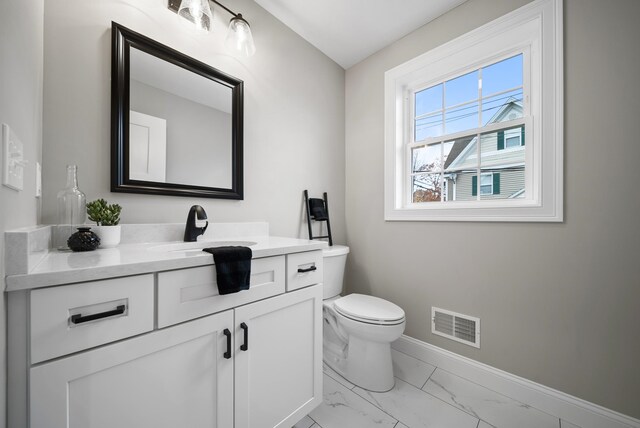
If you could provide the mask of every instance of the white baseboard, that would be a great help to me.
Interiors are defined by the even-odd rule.
[[[392,344],[392,348],[476,383],[480,384],[494,391],[522,402],[554,416],[584,428],[640,428],[640,420],[622,414],[559,391],[509,373],[404,335]]]

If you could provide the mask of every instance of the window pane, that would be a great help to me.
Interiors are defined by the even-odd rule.
[[[482,114],[483,126],[492,123],[503,122],[516,119],[523,117],[523,106],[522,102],[523,96],[523,92],[521,88],[510,92],[488,97],[482,99]]]
[[[470,169],[474,170],[478,167],[478,163],[476,139],[476,135],[472,135],[445,142],[444,148],[445,158],[444,171],[453,171],[463,169]]]
[[[482,69],[482,90],[483,96],[494,94],[494,93],[522,86],[523,84],[523,56],[521,54],[489,66]]]
[[[491,167],[498,165],[524,164],[525,160],[525,155],[524,146],[518,144],[517,146],[509,148],[506,143],[509,140],[520,142],[524,131],[524,126],[519,126],[481,135],[481,160],[480,165],[482,168]]]
[[[481,186],[491,186],[492,184],[492,178],[491,174],[482,174],[481,179]]]
[[[525,197],[525,183],[524,175],[525,169],[524,164],[520,166],[514,166],[491,170],[483,170],[483,172],[493,172],[493,180],[494,188],[492,194],[485,195],[481,195],[481,199],[519,199]]]
[[[420,91],[415,94],[415,113],[416,117],[428,113],[440,110],[442,110],[442,98],[443,84],[440,84],[433,87]]]
[[[510,137],[505,137],[505,148],[519,147],[521,144],[521,139],[519,135],[514,136]]]
[[[444,169],[449,164],[450,164],[449,160],[449,156],[455,144],[455,141],[448,141],[444,143],[443,144],[443,157],[442,161],[443,165],[442,168]]]
[[[446,82],[445,83],[445,106],[448,107],[478,99],[478,70],[472,72]]]
[[[519,145],[525,127],[515,127],[481,135],[481,174],[493,174],[493,187],[491,193],[484,193],[482,187],[480,193],[481,199],[500,199],[521,198],[525,197],[525,153],[524,146]],[[519,143],[513,147],[508,147],[506,143],[511,140]],[[481,186],[489,184],[482,175]]]
[[[500,168],[482,170],[482,177],[491,177],[491,191],[485,191],[484,185],[481,187],[480,200],[503,199],[511,199],[524,198],[525,194],[524,171],[524,165],[519,166],[512,166]],[[490,187],[487,183],[487,189]]]
[[[439,136],[443,134],[443,122],[442,115],[443,114],[439,113],[434,115],[424,117],[420,119],[415,120],[415,141],[421,141],[429,137],[435,137]]]
[[[478,162],[477,157],[475,141],[475,136],[468,136],[443,143],[444,157],[443,193],[445,201],[472,200],[476,200],[475,196],[472,197],[472,182],[471,176],[477,174],[477,166]]]
[[[494,192],[492,192],[493,188],[493,174],[491,173],[483,173],[482,175],[481,173],[480,186],[480,194],[483,195],[490,195]]]
[[[441,174],[422,174],[420,175],[413,176],[412,190],[412,199],[414,203],[425,202],[441,202]]]
[[[442,167],[441,156],[441,144],[436,144],[412,149],[412,173],[421,172],[433,172],[440,171]]]
[[[443,182],[446,182],[447,194],[447,201],[472,201],[477,200],[477,196],[473,195],[473,177],[477,175],[477,169],[463,169],[461,170],[450,170],[444,173]]]
[[[474,103],[467,104],[449,109],[445,110],[445,133],[450,134],[476,128],[479,126],[478,119],[478,114],[479,102],[472,102]]]

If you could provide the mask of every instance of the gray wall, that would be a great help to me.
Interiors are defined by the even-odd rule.
[[[232,129],[231,114],[170,93],[135,80],[130,81],[130,109],[135,111],[166,120],[166,183],[181,183],[201,186],[230,188],[232,181],[232,152],[231,147]],[[229,104],[231,101],[231,95],[229,90]]]
[[[101,197],[122,204],[124,223],[180,222],[185,220],[189,206],[196,203],[204,206],[211,220],[216,222],[264,220],[270,222],[272,234],[296,237],[307,235],[303,223],[302,192],[306,188],[316,195],[329,191],[336,241],[344,241],[344,70],[250,0],[236,0],[232,6],[250,21],[258,53],[249,59],[231,57],[223,47],[229,16],[223,11],[216,10],[213,32],[205,34],[198,33],[166,8],[166,0],[102,0],[98,2],[70,0],[62,8],[48,1],[45,9],[44,149],[44,179],[43,222],[55,222],[55,195],[64,185],[65,164],[78,163],[79,185],[89,200]],[[245,200],[240,201],[118,194],[110,193],[110,27],[113,20],[245,81]]]
[[[523,223],[496,223],[384,222],[383,217],[383,174],[384,72],[528,2],[524,0],[471,0],[347,70],[346,83],[346,198],[347,243],[352,247],[347,275],[348,291],[369,293],[391,300],[406,309],[408,335],[624,413],[640,418],[640,369],[640,345],[638,329],[640,322],[640,231],[638,224],[640,169],[637,165],[640,154],[636,117],[640,109],[638,74],[640,69],[639,28],[640,2],[633,0],[603,2],[596,0],[565,0],[565,222],[561,224]],[[430,309],[432,305],[481,317],[482,348],[478,350],[430,334]]]
[[[41,160],[42,144],[43,27],[44,0],[31,0],[2,4],[0,19],[0,122],[9,124],[23,143],[24,147],[25,157],[29,162],[25,170],[23,191],[17,192],[0,185],[0,279],[5,277],[4,254],[4,231],[21,227],[36,225],[39,219],[39,200],[35,198],[35,162]],[[4,293],[0,293],[0,427],[6,426],[6,303]]]

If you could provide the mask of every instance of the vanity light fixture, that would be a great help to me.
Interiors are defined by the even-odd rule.
[[[207,32],[211,30],[211,23],[213,19],[213,13],[210,7],[208,0],[182,0],[179,4],[178,15],[190,21],[199,29]],[[170,9],[171,7],[171,2],[170,3]]]
[[[199,29],[210,32],[213,19],[213,13],[209,4],[210,1],[219,6],[232,15],[229,25],[229,29],[225,41],[225,46],[231,50],[239,53],[247,57],[252,56],[255,52],[255,47],[249,23],[239,12],[237,14],[216,0],[169,0],[168,7],[182,17],[189,20]]]

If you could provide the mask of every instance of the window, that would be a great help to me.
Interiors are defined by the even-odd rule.
[[[496,172],[494,173],[486,173],[481,175],[480,184],[480,195],[488,196],[491,195],[500,195],[501,191],[501,174]],[[471,179],[471,192],[473,196],[476,196],[478,191],[477,176],[472,174]]]
[[[474,31],[386,72],[385,80],[385,219],[391,220],[562,221],[562,68],[561,57],[562,37],[561,0],[538,0]]]
[[[493,174],[482,174],[481,177],[481,187],[480,194],[483,195],[492,195],[493,193]]]
[[[404,150],[411,159],[412,168],[411,172],[412,202],[416,204],[431,202],[445,202],[465,200],[483,200],[482,195],[492,195],[493,182],[482,184],[480,195],[471,186],[461,186],[454,196],[445,191],[452,182],[467,181],[464,176],[476,176],[488,167],[498,170],[511,170],[512,182],[520,186],[511,191],[525,193],[525,151],[504,151],[505,148],[520,147],[521,135],[525,133],[525,122],[528,118],[528,110],[523,102],[527,90],[524,86],[523,62],[528,52],[522,52],[425,89],[410,89],[408,93],[412,99],[412,138],[407,139]],[[491,180],[492,173],[484,173],[480,179]],[[504,129],[486,133],[497,127]]]
[[[507,137],[506,141],[505,142],[505,146],[506,148],[519,147],[522,145],[521,142],[522,140],[520,136],[514,136],[512,137]]]

